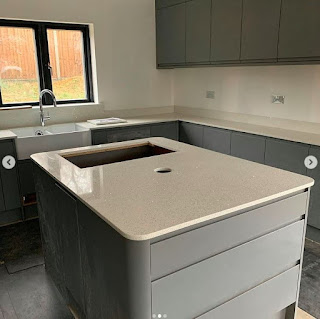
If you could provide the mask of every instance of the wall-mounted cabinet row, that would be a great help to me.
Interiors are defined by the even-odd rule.
[[[238,64],[275,63],[320,61],[320,44],[318,40],[320,29],[320,20],[318,16],[320,9],[320,2],[316,0],[218,0],[156,0],[157,61],[158,67],[191,66],[202,64],[206,65],[217,64]]]

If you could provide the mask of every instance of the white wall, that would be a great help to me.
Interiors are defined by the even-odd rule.
[[[172,105],[172,73],[168,71],[157,71],[156,66],[155,24],[154,0],[18,0],[0,0],[0,18],[6,18],[40,20],[82,23],[93,23],[95,36],[96,61],[98,76],[98,83],[99,101],[104,104],[106,109],[123,109],[149,107],[166,106]],[[5,116],[4,112],[0,115]]]
[[[320,123],[320,66],[312,65],[305,66],[271,66],[229,67],[220,67],[185,69],[176,69],[174,72],[174,104],[178,106],[195,107],[214,110],[288,119]],[[285,104],[271,104],[271,94],[277,94],[286,96]],[[216,98],[212,100],[206,98],[206,90],[214,90],[216,94]]]

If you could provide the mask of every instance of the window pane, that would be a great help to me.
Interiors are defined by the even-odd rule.
[[[0,85],[3,104],[12,103],[34,102],[38,100],[39,96],[39,84],[34,30],[29,28],[0,27]]]
[[[50,62],[52,69],[52,79],[53,91],[58,101],[59,100],[87,99],[85,80],[84,63],[83,36],[82,31],[72,30],[62,30],[50,29],[47,31],[49,48]]]

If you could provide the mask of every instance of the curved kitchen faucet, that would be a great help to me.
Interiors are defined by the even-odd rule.
[[[50,116],[49,115],[47,116],[44,115],[43,106],[43,97],[45,94],[49,94],[52,98],[54,107],[57,107],[56,97],[52,91],[48,89],[45,89],[41,91],[39,97],[40,117],[40,121],[42,126],[44,127],[46,121],[50,120]]]

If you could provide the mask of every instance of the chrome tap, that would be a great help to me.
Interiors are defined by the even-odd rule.
[[[57,104],[56,99],[54,94],[51,90],[47,89],[45,89],[41,91],[39,97],[40,117],[40,121],[42,126],[44,127],[46,121],[50,120],[50,116],[49,115],[47,116],[44,115],[43,106],[43,97],[45,94],[49,94],[52,98],[54,107],[57,107]]]

